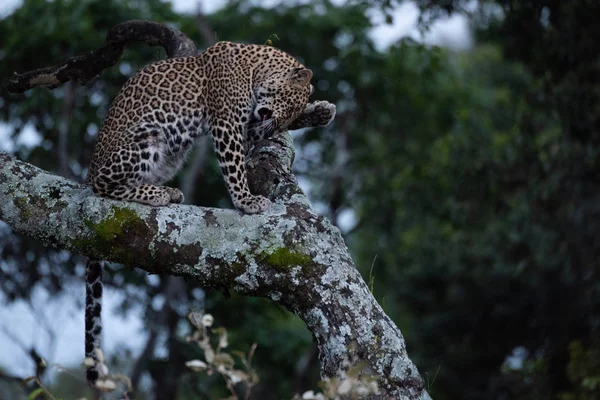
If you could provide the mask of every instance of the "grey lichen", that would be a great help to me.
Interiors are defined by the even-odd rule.
[[[387,394],[400,399],[429,399],[416,368],[408,358],[401,333],[376,302],[354,266],[338,229],[312,211],[306,198],[299,191],[261,215],[243,215],[234,210],[207,209],[183,205],[155,208],[137,204],[116,202],[95,197],[88,188],[49,174],[4,154],[0,154],[0,217],[14,229],[38,239],[47,244],[76,251],[88,256],[94,256],[121,262],[153,272],[180,275],[206,286],[226,287],[244,294],[268,297],[281,303],[301,316],[318,341],[323,375],[334,375],[343,367],[339,362],[349,353],[360,355],[374,374],[380,376],[380,384]],[[350,349],[349,343],[355,343],[356,349]]]

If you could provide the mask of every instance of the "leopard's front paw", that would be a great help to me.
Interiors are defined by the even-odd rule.
[[[179,204],[184,202],[184,196],[182,191],[176,188],[166,187],[167,190],[168,188],[168,193],[170,198],[169,202],[171,203],[175,203]]]
[[[237,208],[242,211],[246,214],[254,214],[262,212],[266,210],[271,204],[270,200],[262,196],[256,195],[255,197],[254,195],[246,198],[241,199],[237,205],[236,203]]]
[[[309,104],[304,112],[310,115],[312,124],[314,126],[325,126],[329,124],[335,118],[336,112],[336,108],[335,104],[330,103],[327,101],[316,101]]]

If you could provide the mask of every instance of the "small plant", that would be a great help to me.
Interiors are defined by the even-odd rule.
[[[105,374],[107,374],[103,379],[99,379],[96,389],[107,393],[107,398],[116,400],[118,398],[124,400],[129,399],[127,392],[123,392],[120,396],[116,396],[107,392],[114,392],[117,388],[117,382],[121,382],[129,392],[131,389],[131,380],[126,376],[118,374],[108,375],[108,369],[104,363],[104,359],[102,351],[97,349],[96,354]],[[43,385],[38,372],[38,375],[25,378],[21,380],[21,385],[24,386],[31,382],[35,383],[36,387],[28,394],[26,400],[42,399],[55,400],[63,400],[52,394],[50,390]],[[50,367],[62,372],[67,373],[74,377],[76,380],[84,382],[77,374],[69,369],[64,367],[59,364],[53,364]],[[38,365],[38,370],[48,368],[47,364],[44,358],[40,358]],[[90,366],[90,359],[86,358],[82,364],[85,368]],[[87,400],[84,396],[77,400]]]
[[[358,363],[347,370],[342,377],[331,377],[320,381],[319,385],[323,393],[316,393],[311,390],[302,394],[302,396],[296,395],[292,400],[322,400],[361,399],[370,394],[378,394],[377,377],[362,373],[365,363]]]
[[[38,387],[33,390],[27,397],[27,400],[33,400],[37,398],[43,398],[42,395],[46,395],[48,399],[53,400],[57,400],[45,387],[41,382],[38,372],[38,376],[31,376],[26,378],[21,381],[21,385],[24,386],[33,381]],[[37,368],[43,370],[47,368],[47,364],[45,358],[39,358]]]
[[[251,393],[252,387],[258,383],[258,377],[251,367],[252,358],[257,346],[256,343],[253,344],[247,354],[239,351],[233,351],[229,353],[222,351],[229,346],[227,330],[223,327],[211,329],[214,319],[212,315],[193,311],[188,314],[188,318],[192,324],[196,329],[191,336],[186,337],[187,342],[195,342],[203,350],[205,362],[197,359],[186,362],[186,366],[195,371],[205,372],[209,375],[215,373],[219,373],[225,380],[226,386],[231,393],[230,399],[240,400],[234,387],[238,384],[244,383],[246,388],[244,399],[248,399]],[[235,369],[234,366],[235,362],[232,354],[239,358],[245,370]],[[211,338],[216,338],[216,348],[211,342]]]
[[[102,350],[98,348],[94,348],[94,354],[97,361],[90,357],[85,358],[82,364],[85,368],[93,367],[96,366],[100,372],[100,376],[95,383],[95,388],[103,392],[111,392],[117,390],[117,382],[121,383],[125,386],[127,391],[132,391],[132,386],[130,378],[122,374],[109,374],[108,368],[104,362],[104,356]]]
[[[196,342],[203,351],[205,361],[196,359],[186,362],[186,366],[195,371],[204,372],[210,375],[216,372],[223,376],[231,395],[228,399],[239,399],[234,387],[241,382],[246,385],[245,400],[250,397],[252,387],[258,383],[259,378],[251,367],[251,361],[257,345],[253,344],[247,354],[239,351],[230,352],[240,359],[246,371],[239,370],[234,368],[234,360],[231,354],[221,351],[228,347],[228,340],[227,331],[224,327],[210,329],[215,321],[212,315],[193,311],[188,314],[188,318],[196,329],[191,336],[186,337],[188,342]],[[365,363],[354,363],[346,359],[345,363],[348,367],[343,376],[327,378],[318,383],[323,393],[316,393],[311,390],[299,395],[294,396],[292,400],[327,400],[360,399],[367,395],[378,393],[377,377],[364,373]],[[210,342],[216,342],[216,347]]]

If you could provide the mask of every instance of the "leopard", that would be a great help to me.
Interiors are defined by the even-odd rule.
[[[159,207],[184,202],[184,195],[179,189],[163,185],[176,175],[189,155],[197,138],[210,134],[227,191],[235,208],[245,214],[254,214],[266,211],[272,203],[268,198],[250,193],[245,162],[249,152],[257,143],[285,131],[329,125],[336,115],[336,106],[326,101],[308,102],[315,88],[311,83],[313,72],[287,53],[273,46],[227,42],[219,42],[197,55],[162,60],[145,66],[126,82],[114,100],[100,129],[85,182],[97,196]],[[92,387],[101,388],[106,386],[108,374],[101,350],[102,275],[105,267],[104,262],[90,259],[86,267],[85,360],[87,381]]]

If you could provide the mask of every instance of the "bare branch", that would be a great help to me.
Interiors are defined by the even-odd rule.
[[[144,42],[151,46],[160,46],[164,48],[168,57],[184,57],[198,54],[195,44],[180,31],[162,24],[146,21],[133,20],[124,22],[113,27],[108,33],[103,46],[99,49],[87,55],[73,57],[58,65],[14,75],[7,84],[8,90],[14,93],[20,93],[38,86],[46,86],[50,88],[54,88],[68,81],[75,81],[81,84],[85,84],[97,76],[105,69],[113,65],[118,61],[127,45],[132,42]]]
[[[26,346],[23,342],[17,335],[12,333],[9,329],[3,326],[2,331],[9,339],[21,349],[23,353],[27,354],[32,361],[35,367],[35,376],[40,377],[46,370],[46,365],[42,358],[34,347],[30,347]]]
[[[216,36],[214,31],[208,22],[202,10],[202,2],[199,2],[197,6],[196,21],[199,30],[202,36],[207,47],[212,45],[216,43]]]
[[[160,310],[151,317],[148,327],[150,332],[143,351],[134,364],[132,371],[129,375],[131,379],[132,392],[128,394],[130,398],[134,398],[143,372],[147,369],[147,364],[152,357],[157,344],[157,341],[161,328],[167,324],[170,337],[173,333],[174,329],[179,318],[176,310],[177,304],[184,301],[181,297],[185,294],[183,282],[180,278],[172,276],[167,276],[161,284],[159,293],[165,296],[165,300]],[[169,325],[170,319],[175,322]],[[173,349],[168,348],[169,352]],[[171,317],[175,314],[175,318]]]

